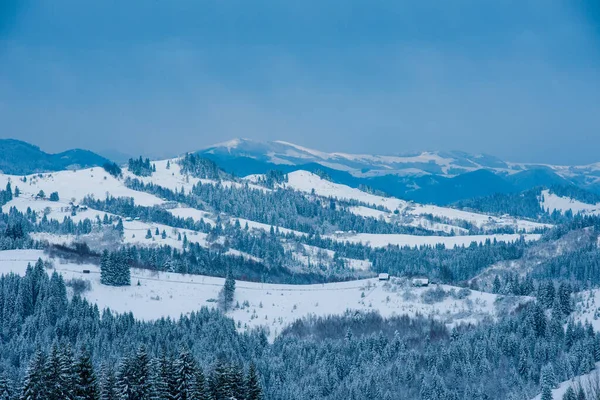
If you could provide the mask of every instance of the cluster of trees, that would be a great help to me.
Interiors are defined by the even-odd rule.
[[[514,399],[529,398],[577,375],[588,373],[600,359],[600,337],[589,324],[575,323],[562,313],[552,311],[549,316],[540,303],[530,303],[514,314],[474,326],[459,326],[449,331],[443,324],[424,317],[397,317],[386,320],[372,314],[355,314],[300,321],[284,331],[273,344],[269,344],[264,331],[236,332],[233,321],[213,310],[203,309],[177,320],[163,319],[153,322],[136,321],[131,314],[117,315],[100,309],[77,296],[68,300],[63,278],[55,272],[49,277],[40,261],[33,267],[29,267],[24,277],[4,274],[0,279],[0,326],[3,339],[0,344],[0,384],[17,390],[8,399],[17,398],[24,393],[57,393],[70,399],[68,390],[86,389],[86,393],[94,392],[94,381],[100,395],[107,388],[128,398],[145,398],[143,393],[182,387],[221,399],[220,387],[230,396],[241,387],[246,399],[251,387],[261,387],[265,399],[302,399],[325,398],[336,400],[375,398],[390,400],[403,399],[437,400],[458,399]],[[87,348],[72,358],[75,368],[69,367],[70,350]]]
[[[268,192],[251,187],[246,183],[240,186],[205,183],[197,183],[192,189],[191,193],[186,193],[183,188],[179,191],[174,191],[135,179],[130,179],[125,182],[129,188],[150,193],[167,200],[180,202],[201,210],[209,210],[255,221],[308,233],[331,233],[337,230],[370,233],[400,233],[422,235],[434,234],[433,232],[420,228],[392,223],[375,218],[356,215],[348,210],[348,206],[363,204],[359,202],[342,202],[334,199],[310,200],[302,193],[288,189],[282,189]]]
[[[122,176],[122,170],[119,165],[113,162],[105,162],[107,163],[103,164],[103,169],[111,175],[116,178]]]
[[[101,277],[101,283],[110,286],[127,286],[131,284],[130,265],[130,261],[127,257],[128,253],[114,252],[109,252],[108,250],[104,250],[100,261]]]
[[[126,217],[137,218],[144,221],[160,223],[176,228],[188,229],[207,233],[210,232],[211,226],[202,220],[196,222],[191,218],[182,218],[174,215],[167,210],[158,206],[148,207],[136,205],[133,198],[127,197],[117,197],[108,196],[103,200],[98,200],[87,195],[82,201],[82,204],[94,209]]]
[[[551,216],[541,207],[539,195],[540,197],[541,188],[535,188],[519,193],[496,193],[488,196],[470,199],[461,200],[453,205],[458,208],[498,215],[508,214],[517,217],[527,218],[549,222],[555,222],[561,218],[559,214]]]
[[[135,175],[144,177],[147,176],[151,176],[156,170],[155,165],[150,162],[149,158],[143,159],[140,155],[139,159],[130,158],[128,162],[128,170]]]
[[[5,188],[5,190],[0,190],[0,207],[7,203],[13,199],[13,193],[12,188],[10,182],[8,182]]]
[[[177,161],[180,165],[182,174],[188,174],[196,178],[218,180],[228,175],[225,172],[221,170],[215,162],[192,153],[188,153]]]
[[[288,178],[287,174],[282,171],[278,170],[268,170],[263,176],[259,177],[256,183],[272,189],[278,185],[283,184],[288,182]]]
[[[175,399],[196,400],[229,400],[233,398],[241,400],[261,400],[263,395],[258,375],[255,366],[251,363],[245,375],[243,368],[236,364],[230,364],[223,360],[219,360],[211,372],[205,376],[205,372],[188,350],[183,350],[176,356],[168,356],[164,353],[159,357],[154,358],[149,355],[145,346],[141,344],[134,354],[124,356],[116,369],[111,364],[102,363],[98,371],[92,363],[90,352],[83,346],[78,356],[74,356],[69,345],[61,346],[55,343],[48,354],[38,348],[30,362],[19,390],[14,390],[7,383],[3,399],[18,398],[15,392],[20,392],[20,398],[25,400],[44,399],[87,400],[115,399],[140,400],[148,399],[165,400]]]
[[[564,213],[558,210],[550,211],[542,207],[541,203],[544,187],[538,187],[519,193],[512,193],[504,194],[498,193],[488,196],[477,198],[462,200],[454,204],[457,208],[473,210],[498,215],[508,214],[512,216],[528,218],[550,223],[564,223],[571,219],[575,216],[573,210],[568,210]],[[600,195],[585,190],[572,185],[553,185],[548,188],[550,193],[558,196],[571,198],[589,204],[593,204],[600,203]]]

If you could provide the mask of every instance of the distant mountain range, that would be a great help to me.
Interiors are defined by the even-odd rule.
[[[109,160],[88,150],[75,149],[55,154],[50,154],[43,151],[38,147],[22,141],[11,139],[4,139],[0,141],[0,171],[6,174],[24,175],[39,172],[91,167],[102,165]]]
[[[581,166],[562,166],[543,164],[511,163],[489,155],[473,155],[462,152],[426,152],[415,154],[393,156],[337,153],[328,153],[307,148],[283,141],[262,142],[245,139],[235,139],[198,150],[197,154],[214,161],[227,172],[240,176],[265,173],[270,170],[280,170],[287,173],[298,170],[305,170],[322,175],[335,182],[382,192],[396,197],[419,202],[445,205],[467,199],[486,196],[496,193],[515,193],[537,187],[572,186],[600,194],[600,163]],[[0,140],[0,172],[22,175],[38,172],[90,167],[103,165],[107,158],[86,150],[75,149],[56,154],[45,153],[36,146],[17,140]],[[126,155],[114,153],[112,158],[119,162],[125,162]]]
[[[202,149],[197,153],[213,160],[227,171],[240,176],[265,172],[274,168],[286,172],[301,169],[324,172],[334,181],[356,187],[363,185],[398,197],[425,203],[446,204],[469,198],[485,196],[495,193],[509,193],[523,191],[537,186],[574,185],[600,194],[600,163],[582,166],[561,166],[542,164],[510,163],[488,155],[473,155],[462,152],[428,152],[398,156],[363,155],[340,153],[328,153],[307,148],[283,141],[259,142],[247,139],[235,139]]]

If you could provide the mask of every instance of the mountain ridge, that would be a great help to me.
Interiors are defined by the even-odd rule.
[[[14,139],[0,139],[0,171],[7,174],[24,175],[38,172],[57,171],[61,170],[83,168],[102,165],[109,160],[91,151],[82,149],[72,149],[62,152],[53,154],[42,151],[38,146],[22,141]]]

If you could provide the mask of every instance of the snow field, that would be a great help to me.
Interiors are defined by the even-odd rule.
[[[269,327],[269,336],[272,341],[284,328],[297,319],[310,315],[323,316],[343,313],[347,310],[366,311],[377,311],[384,317],[420,314],[433,317],[451,325],[463,322],[476,322],[485,317],[497,315],[497,295],[473,291],[463,299],[448,296],[440,302],[428,304],[421,299],[422,293],[435,288],[414,288],[404,281],[381,282],[376,279],[362,280],[328,284],[294,285],[267,284],[237,281],[234,302],[240,305],[227,313],[235,321],[239,331],[261,326]],[[99,267],[92,265],[81,265],[62,262],[58,259],[51,259],[55,270],[67,280],[77,278],[89,280],[92,288],[83,295],[101,308],[108,308],[119,313],[130,312],[142,320],[153,320],[163,317],[176,318],[205,306],[216,307],[216,300],[224,282],[223,278],[132,269],[130,287],[111,287],[100,284]],[[49,259],[41,250],[14,250],[0,252],[0,273],[24,274],[28,262],[33,264],[38,258]],[[444,285],[439,285],[444,291],[460,289]],[[83,274],[83,269],[91,270],[89,274]]]

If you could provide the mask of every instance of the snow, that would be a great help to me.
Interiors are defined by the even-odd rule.
[[[575,308],[573,315],[574,321],[583,323],[588,322],[592,325],[595,331],[600,331],[600,320],[597,318],[600,317],[600,289],[584,290],[576,294],[576,299]]]
[[[513,242],[517,240],[522,236],[528,241],[540,240],[541,235],[537,234],[527,234],[523,235],[515,234],[473,235],[461,236],[423,236],[403,234],[377,234],[360,233],[356,234],[335,234],[328,237],[334,240],[342,242],[360,243],[374,247],[385,247],[389,245],[408,246],[412,247],[431,246],[442,244],[449,248],[453,248],[457,246],[468,246],[473,242],[480,244],[487,240],[503,242]]]
[[[578,388],[580,384],[585,388],[588,383],[600,382],[599,367],[600,369],[600,362],[596,364],[595,369],[591,372],[587,374],[579,376],[567,381],[561,382],[557,388],[552,390],[552,396],[553,400],[562,400],[564,394],[569,387]],[[540,394],[531,400],[541,400],[541,394]]]
[[[438,303],[426,304],[421,299],[421,295],[430,288],[413,288],[408,281],[393,280],[389,283],[383,283],[374,278],[340,283],[305,285],[266,284],[236,281],[235,301],[241,305],[248,301],[249,306],[234,309],[227,314],[237,322],[239,331],[259,326],[268,326],[271,341],[288,325],[296,319],[311,315],[322,316],[342,313],[347,310],[368,311],[377,311],[384,317],[407,314],[413,316],[417,313],[435,318],[451,326],[463,322],[476,322],[487,316],[495,316],[497,312],[495,304],[498,297],[493,294],[474,291],[465,299],[456,299],[450,296]],[[102,309],[107,307],[119,313],[132,311],[135,317],[144,320],[153,320],[163,317],[176,318],[183,314],[187,314],[204,306],[213,307],[224,282],[223,278],[132,269],[131,279],[132,287],[111,287],[100,284],[99,266],[85,264],[64,263],[57,259],[52,259],[55,269],[67,279],[79,278],[91,281],[91,289],[83,295]],[[39,258],[49,259],[41,250],[13,250],[0,252],[0,274],[12,272],[23,275],[28,262],[33,263]],[[459,289],[444,285],[439,285],[445,290]],[[83,269],[89,269],[91,274],[82,274]]]
[[[67,203],[73,198],[79,203],[87,194],[99,199],[104,199],[108,193],[115,197],[134,197],[136,205],[151,206],[162,204],[162,200],[155,196],[127,188],[121,180],[115,178],[99,167],[73,171],[64,171],[48,173],[28,175],[26,182],[22,182],[20,176],[0,174],[0,184],[3,188],[9,180],[13,188],[18,187],[21,192],[21,197],[30,198],[36,196],[42,189],[48,197],[53,192],[58,192],[60,199]]]
[[[396,215],[392,213],[363,206],[357,206],[353,207],[349,207],[348,211],[357,215],[365,217],[370,217],[383,220],[390,223],[396,222],[400,225],[416,227],[438,232],[461,234],[468,234],[468,230],[458,226],[434,222],[424,217],[411,215]]]
[[[137,179],[147,184],[152,183],[174,191],[175,190],[181,191],[182,186],[188,194],[194,185],[198,183],[200,180],[191,176],[181,172],[181,168],[178,162],[180,158],[172,158],[174,159],[169,159],[154,161],[151,162],[156,168],[156,170],[151,176],[143,177],[138,176],[132,173],[126,168],[123,169],[123,175],[132,179]],[[167,169],[167,164],[169,164],[169,169]]]
[[[271,225],[242,218],[234,217],[230,217],[231,224],[235,224],[236,220],[239,221],[241,227],[244,228],[247,223],[249,229],[256,229],[263,230],[269,233],[271,228],[278,229],[280,233],[287,234],[291,233],[297,236],[306,236],[306,233],[281,227]]]
[[[212,218],[211,214],[205,211],[199,210],[194,208],[186,207],[176,207],[178,208],[169,209],[168,211],[175,216],[186,219],[191,217],[195,222],[199,222],[200,220],[204,220],[204,222],[209,224],[215,227],[216,223]]]
[[[319,196],[336,198],[342,200],[356,200],[371,205],[382,207],[389,211],[398,210],[398,215],[409,215],[416,216],[431,215],[435,217],[466,221],[480,228],[489,229],[511,226],[520,231],[530,232],[539,229],[548,228],[552,225],[517,219],[510,217],[498,217],[464,211],[456,209],[431,205],[421,205],[390,197],[377,196],[345,185],[328,181],[310,172],[299,170],[288,174],[288,182],[284,186],[306,193],[314,193]],[[384,216],[382,212],[369,207],[360,206],[351,208],[351,212],[365,216]],[[444,227],[437,226],[438,230],[448,232],[452,231],[451,224]]]
[[[548,190],[543,190],[541,193],[541,199],[540,204],[543,209],[553,213],[556,209],[561,213],[571,210],[575,214],[581,213],[587,215],[600,215],[600,203],[594,204],[588,204],[571,198],[558,196],[552,193]]]

